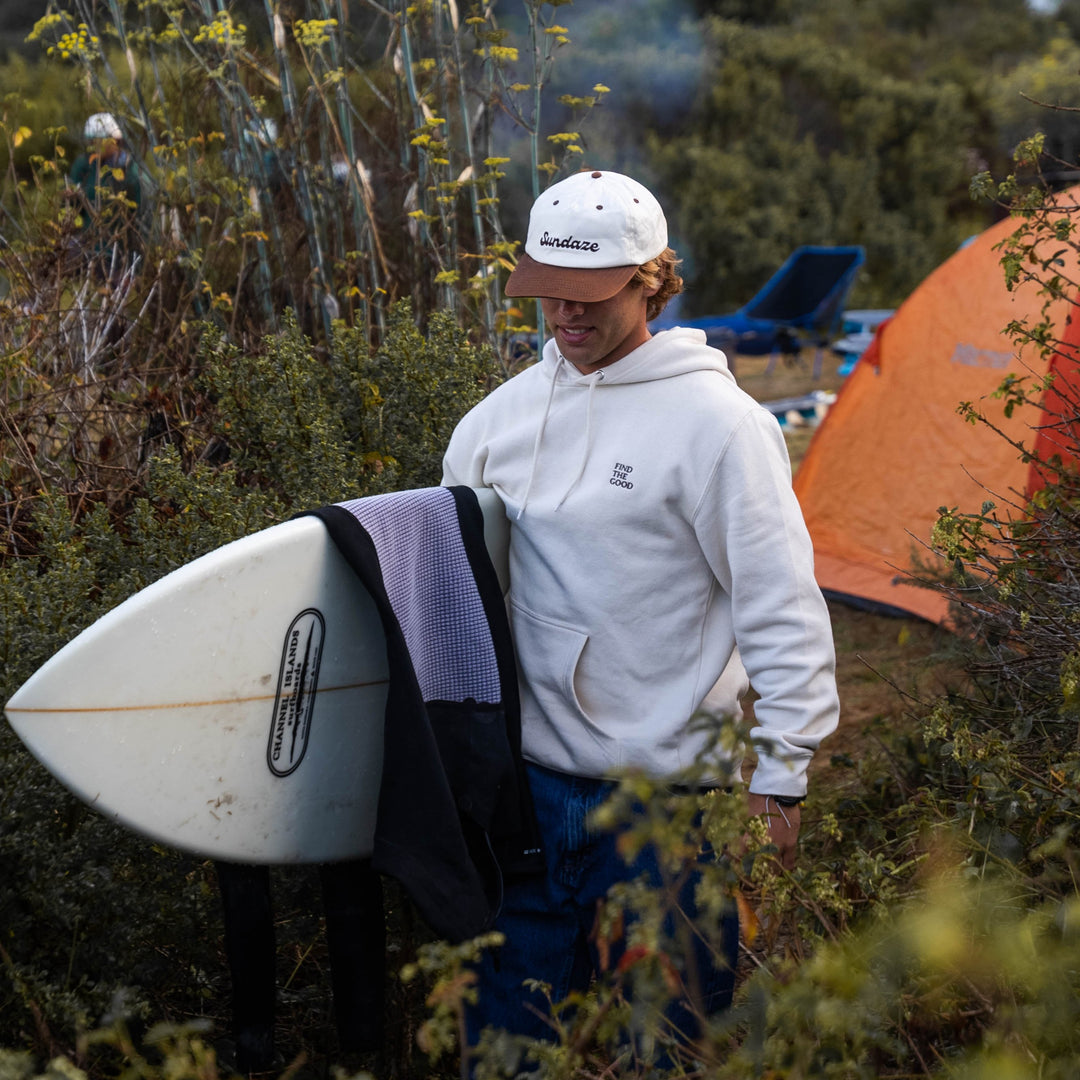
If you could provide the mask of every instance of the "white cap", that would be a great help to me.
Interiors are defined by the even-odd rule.
[[[662,209],[653,195],[642,185],[631,178],[615,172],[597,171],[576,174],[547,189],[535,202],[531,211],[525,250],[506,286],[508,296],[543,296],[588,302],[610,298],[627,284],[639,266],[660,255],[668,246],[667,223]]]
[[[350,177],[351,169],[349,162],[341,158],[333,158],[331,166],[331,172],[333,180],[336,184],[343,185],[347,183]]]
[[[108,138],[117,140],[122,139],[122,132],[114,116],[110,113],[104,112],[91,115],[86,121],[84,128],[84,139],[99,139]]]

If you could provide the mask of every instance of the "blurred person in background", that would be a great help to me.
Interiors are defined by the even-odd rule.
[[[114,284],[136,264],[141,247],[142,186],[139,171],[116,118],[109,112],[91,114],[84,126],[85,148],[75,159],[68,175],[66,197],[75,207],[82,251],[98,275]]]

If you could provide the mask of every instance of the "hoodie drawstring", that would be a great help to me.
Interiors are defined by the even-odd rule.
[[[584,473],[587,462],[591,436],[593,396],[596,387],[604,376],[602,371],[596,371],[590,381],[587,395],[586,420],[580,464],[576,475],[556,505],[555,510],[558,511],[580,481]]]
[[[554,395],[558,375],[564,360],[561,354],[556,350],[557,361],[554,365],[544,412],[535,439],[528,480],[520,508],[515,518],[520,519],[525,511],[534,481],[541,444],[546,427]]]
[[[517,520],[521,518],[525,511],[535,479],[539,455],[549,416],[559,375],[563,364],[567,363],[561,352],[555,349],[556,360],[550,382],[548,395],[544,410],[534,443],[529,475],[521,505],[516,515]],[[593,394],[598,383],[604,379],[603,371],[596,371],[589,380],[586,408],[586,419],[580,464],[577,473],[555,507],[556,511],[560,508],[582,478],[586,467],[591,437]]]

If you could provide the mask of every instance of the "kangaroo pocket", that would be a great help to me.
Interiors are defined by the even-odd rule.
[[[557,725],[560,719],[573,717],[588,721],[588,716],[577,695],[574,682],[589,637],[582,631],[540,616],[511,601],[511,623],[515,647],[524,682],[523,691],[534,698],[536,706],[549,723]]]

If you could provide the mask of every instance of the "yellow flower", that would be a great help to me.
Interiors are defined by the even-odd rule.
[[[58,14],[51,14],[45,16],[37,21],[26,39],[28,42],[38,40],[46,31],[62,22],[62,16]]]
[[[234,23],[230,14],[226,12],[220,12],[211,23],[200,27],[193,40],[197,43],[211,41],[224,45],[243,46],[247,29],[245,24]]]
[[[338,26],[338,19],[331,18],[320,20],[309,20],[297,19],[294,23],[294,34],[296,39],[302,46],[317,47],[326,44],[331,40],[330,31]]]

